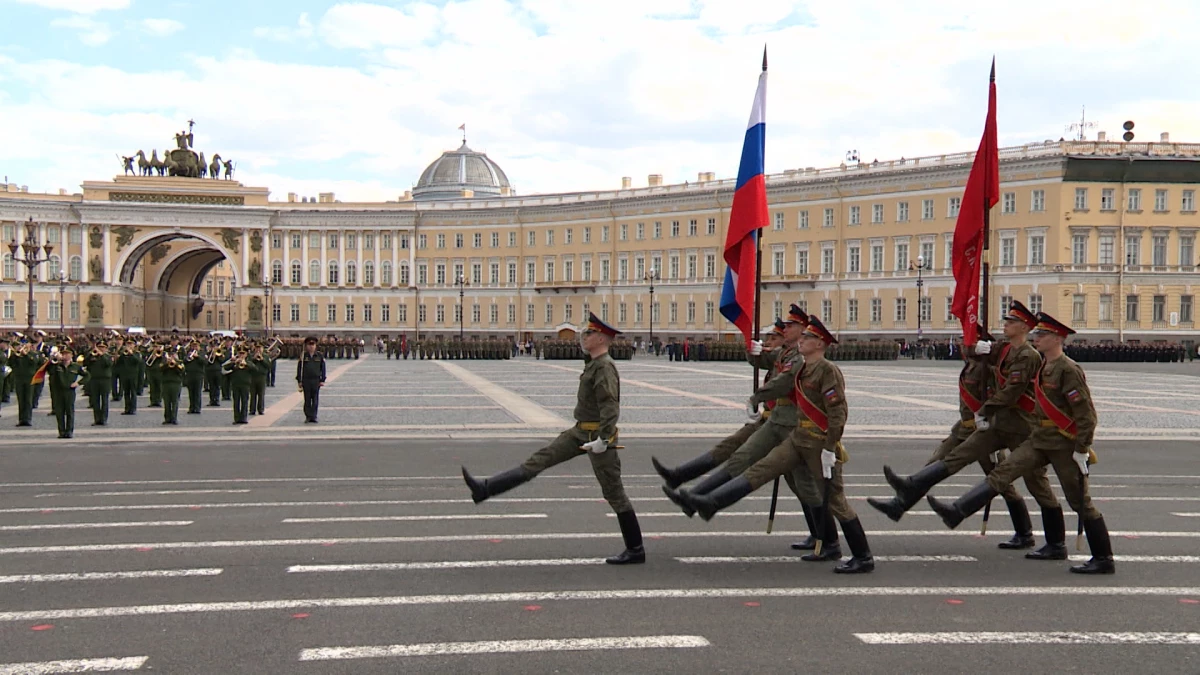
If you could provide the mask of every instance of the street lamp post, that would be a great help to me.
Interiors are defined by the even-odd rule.
[[[66,271],[60,269],[58,276],[59,286],[59,293],[60,335],[65,332],[65,311],[64,303],[65,287],[67,279],[67,275]]]
[[[268,276],[264,276],[263,283],[265,299],[264,316],[264,337],[270,337],[270,326],[271,314],[273,311],[273,306],[271,302],[272,290],[272,279]]]
[[[459,294],[460,298],[459,307],[459,319],[460,329],[459,334],[460,344],[463,340],[465,306],[464,302],[465,292],[465,286],[469,284],[463,274],[459,274],[454,284],[459,287]]]
[[[910,269],[915,269],[918,273],[918,278],[916,283],[918,292],[917,303],[917,344],[919,348],[923,335],[922,321],[923,301],[923,270],[927,268],[927,264],[923,255],[918,255],[915,266],[910,260]],[[916,352],[914,352],[914,358],[916,358]]]
[[[655,288],[654,283],[659,277],[659,272],[652,266],[645,275],[644,280],[649,282],[650,307],[649,310],[649,336],[650,350],[653,350],[654,340],[653,326],[654,316],[654,296]]]
[[[24,225],[25,229],[25,237],[23,243],[19,245],[14,237],[8,246],[14,262],[24,264],[27,269],[28,292],[27,309],[27,333],[32,335],[34,326],[34,294],[33,287],[34,273],[38,264],[48,261],[54,245],[48,244],[43,247],[37,244],[38,227],[31,216]],[[17,257],[18,251],[23,251],[25,257],[21,258]],[[44,249],[45,257],[39,257]]]

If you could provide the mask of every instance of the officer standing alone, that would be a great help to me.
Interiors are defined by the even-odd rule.
[[[317,423],[320,388],[324,386],[326,379],[326,368],[324,356],[317,349],[317,340],[313,337],[305,338],[304,349],[299,359],[296,378],[299,390],[304,394],[304,411],[306,423]]]

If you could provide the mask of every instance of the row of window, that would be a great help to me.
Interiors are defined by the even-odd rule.
[[[21,313],[20,318],[24,319],[31,309],[34,322],[43,318],[49,321],[62,321],[60,302],[56,300],[52,300],[47,303],[47,316],[43,317],[39,316],[40,306],[38,301],[34,300],[31,308],[26,300],[20,301]],[[10,321],[17,319],[17,301],[11,299],[3,300],[0,316],[5,320]],[[69,314],[68,320],[74,322],[79,321],[79,300],[70,300],[67,305]]]
[[[18,264],[9,253],[5,253],[0,268],[0,276],[4,279],[16,279],[18,270]],[[45,264],[46,279],[57,281],[62,271],[61,262],[59,255],[51,255]],[[69,260],[68,281],[77,282],[82,280],[83,263],[81,256],[72,256]],[[34,281],[41,281],[43,265],[33,267],[32,276]],[[21,265],[20,269],[28,269]]]
[[[51,224],[45,226],[45,239],[44,243],[52,245],[61,245],[61,227],[58,225]],[[67,227],[68,235],[68,243],[76,245],[82,245],[82,227],[77,225],[72,225]],[[12,223],[5,223],[1,233],[4,244],[16,240],[18,231],[16,225]],[[24,231],[23,224],[20,232]]]
[[[1163,267],[1176,264],[1182,267],[1191,267],[1195,265],[1195,234],[1180,233],[1175,257],[1172,261],[1170,254],[1170,234],[1165,232],[1152,232],[1148,260],[1143,255],[1143,236],[1140,232],[1125,234],[1123,256],[1125,266],[1136,266],[1147,264]],[[1098,236],[1097,263],[1104,265],[1116,264],[1116,233],[1103,233]],[[1072,237],[1072,264],[1079,265],[1089,264],[1089,234],[1075,233]],[[1011,265],[1014,258],[1011,251],[1006,251],[1005,244],[1012,241],[1001,239],[1001,265]]]
[[[1126,193],[1126,211],[1139,212],[1143,210],[1143,188],[1127,188]],[[1153,211],[1158,212],[1169,212],[1169,189],[1154,189]],[[1188,213],[1195,211],[1195,189],[1185,189],[1181,191],[1179,204],[1181,212]],[[1074,210],[1079,211],[1089,211],[1089,188],[1076,187],[1074,197]],[[1101,192],[1100,211],[1115,211],[1116,188],[1102,188]]]

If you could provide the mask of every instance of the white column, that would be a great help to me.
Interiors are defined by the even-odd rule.
[[[302,264],[301,287],[307,287],[307,280],[309,261],[309,251],[308,247],[309,237],[309,231],[305,230],[302,233],[302,244],[301,248]]]
[[[377,230],[373,232],[374,242],[374,260],[375,276],[373,282],[373,287],[377,288],[381,288],[381,253],[380,251],[382,231]]]
[[[319,286],[325,286],[327,282],[327,273],[328,231],[322,231],[320,239],[320,264],[321,268],[319,278]]]
[[[394,287],[399,287],[399,270],[398,266],[399,258],[400,236],[401,234],[399,230],[392,230],[392,262],[393,274],[392,283]]]
[[[286,287],[290,287],[290,234],[287,230],[283,230],[281,235],[281,239],[283,246],[283,252],[282,263],[283,267],[282,286]]]
[[[416,266],[415,268],[417,243],[414,231],[409,243],[410,245],[408,250],[410,276],[409,285],[415,285]]]
[[[241,243],[242,255],[241,267],[242,277],[239,281],[239,286],[245,289],[250,287],[253,283],[255,284],[262,280],[250,280],[249,275],[249,258],[250,254],[249,235],[248,229],[242,229],[242,239]]]
[[[339,257],[339,266],[338,287],[345,287],[346,279],[345,239],[345,230],[338,230],[338,241],[339,247],[338,251]]]
[[[105,223],[102,227],[103,268],[102,282],[109,285],[112,281],[110,233],[110,226]]]
[[[355,287],[358,288],[362,288],[363,262],[363,239],[364,231],[360,230],[356,232],[357,273]]]
[[[89,248],[89,228],[81,220],[80,224],[82,237],[80,247],[80,254],[82,263],[80,281],[86,284],[90,282],[90,270],[89,259],[90,255]]]

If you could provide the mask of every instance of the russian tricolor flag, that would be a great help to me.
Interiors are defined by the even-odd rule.
[[[721,294],[720,309],[722,315],[737,326],[748,342],[751,338],[754,326],[757,278],[757,241],[759,230],[768,224],[768,211],[764,171],[765,139],[765,113],[767,82],[766,54],[764,49],[763,66],[746,132],[727,234],[724,252],[727,268]]]

